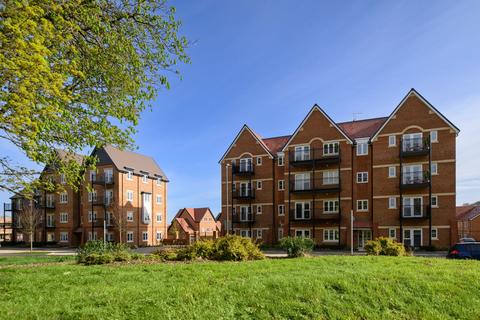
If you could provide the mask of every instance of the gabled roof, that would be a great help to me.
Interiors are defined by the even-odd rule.
[[[457,220],[472,220],[480,216],[480,206],[478,205],[468,205],[466,206],[460,206],[456,207],[456,216]]]
[[[56,149],[57,156],[63,161],[68,161],[72,160],[78,163],[79,164],[83,164],[84,156],[76,153],[67,152],[67,151],[60,149]]]
[[[168,230],[169,229],[175,224],[173,222],[175,222],[176,221],[180,227],[181,227],[184,232],[189,233],[194,233],[194,231],[191,227],[186,219],[182,218],[175,217],[174,220],[170,226],[169,226]]]
[[[112,161],[118,170],[125,171],[126,169],[133,170],[134,173],[141,174],[148,174],[149,177],[154,178],[161,178],[165,181],[169,181],[166,175],[153,158],[137,153],[130,151],[124,151],[110,145],[107,145],[102,148],[106,153]],[[96,148],[92,153],[93,155],[98,149]]]
[[[271,153],[275,155],[282,150],[284,146],[290,138],[291,137],[290,135],[286,135],[286,136],[273,137],[269,138],[264,138],[262,139],[266,146],[267,146]]]
[[[449,126],[458,134],[460,131],[458,127],[457,127],[449,120],[429,102],[419,93],[413,88],[412,88],[401,101],[399,104],[393,111],[388,118],[383,124],[375,133],[371,138],[371,141],[374,140],[383,129],[386,125],[394,116],[397,112],[403,105],[411,94],[416,96],[427,106],[434,112]]]
[[[200,222],[203,218],[209,211],[212,216],[213,216],[212,212],[211,211],[208,207],[203,207],[205,208],[186,208],[180,209],[177,213],[175,217],[180,217],[183,212],[187,212],[195,222]]]
[[[285,151],[287,147],[299,131],[300,129],[315,110],[316,110],[322,113],[322,114],[332,125],[335,128],[347,139],[347,141],[353,144],[353,140],[332,120],[317,104],[315,104],[297,128],[293,134],[288,140],[282,149],[282,151]]]
[[[378,130],[389,117],[381,117],[377,118],[358,120],[347,122],[338,123],[338,126],[353,139],[364,138],[368,138],[375,134]]]
[[[245,124],[243,126],[233,141],[230,145],[227,150],[219,161],[220,162],[223,160],[236,142],[240,136],[244,131],[248,131],[259,143],[264,149],[266,151],[270,158],[274,157],[264,142],[261,136],[256,133],[250,128]]]

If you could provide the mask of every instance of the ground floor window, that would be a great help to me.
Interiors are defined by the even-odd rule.
[[[421,247],[422,245],[422,229],[404,229],[403,234],[403,239],[404,245],[414,247]]]
[[[133,242],[134,240],[134,236],[133,232],[129,231],[127,233],[127,242]]]
[[[97,232],[89,232],[88,235],[88,240],[91,241],[97,240]]]
[[[148,232],[143,232],[142,235],[142,240],[144,241],[148,241]]]
[[[245,237],[251,237],[251,231],[249,230],[240,230],[240,236]]]
[[[283,228],[279,228],[278,231],[278,240],[279,240],[283,239],[283,235],[284,233]]]
[[[68,232],[60,232],[60,242],[68,242]]]
[[[389,238],[396,239],[396,229],[394,228],[389,228]]]
[[[339,239],[339,234],[338,229],[324,229],[323,236],[323,241],[338,241]]]
[[[258,229],[257,231],[256,229],[256,238],[258,239],[262,239],[263,235],[263,231],[262,229]]]
[[[431,236],[432,240],[438,240],[438,229],[436,228],[432,228],[431,231]]]
[[[55,241],[55,234],[51,232],[50,232],[48,233],[47,234],[47,242],[51,242]]]
[[[296,229],[295,232],[295,236],[297,237],[310,238],[310,230],[308,229]]]
[[[107,241],[112,242],[114,241],[114,234],[112,232],[108,232],[110,233],[107,233]]]
[[[156,234],[156,239],[157,241],[161,241],[162,239],[162,233],[159,231],[157,231]]]

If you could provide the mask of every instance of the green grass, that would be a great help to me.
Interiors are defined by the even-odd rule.
[[[74,256],[51,256],[43,254],[36,255],[30,254],[24,256],[19,254],[17,254],[10,256],[0,256],[0,267],[11,265],[24,265],[41,263],[54,263],[72,261],[76,260]]]
[[[0,269],[0,318],[13,319],[204,319],[271,319],[317,318],[325,319],[480,319],[480,263],[475,261],[454,261],[442,259],[420,258],[325,256],[316,258],[284,259],[237,263],[215,263],[116,265],[100,266],[58,265],[19,268],[11,267]]]

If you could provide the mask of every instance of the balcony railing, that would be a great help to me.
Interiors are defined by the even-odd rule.
[[[404,173],[402,175],[402,180],[401,187],[404,188],[417,188],[426,187],[429,185],[430,179],[430,175],[428,171],[414,171],[416,172],[412,172]]]
[[[237,199],[255,199],[255,189],[237,189],[239,190],[235,190],[232,194],[232,198]]]
[[[49,201],[41,200],[39,203],[39,207],[41,208],[50,209],[55,209],[55,201]]]
[[[338,177],[313,178],[299,179],[295,179],[295,177],[291,177],[290,182],[290,191],[293,192],[299,193],[320,192],[318,193],[339,192],[340,190],[340,181]]]
[[[113,175],[103,173],[105,174],[98,174],[94,176],[91,182],[93,184],[112,184],[114,183],[114,179]]]
[[[404,156],[413,156],[426,155],[429,153],[430,149],[430,142],[428,138],[423,139],[421,138],[409,138],[405,139],[402,139],[401,155]]]
[[[294,166],[313,165],[313,163],[320,164],[332,164],[340,162],[340,154],[338,149],[329,151],[333,152],[326,153],[324,152],[329,150],[325,150],[318,148],[313,148],[313,149],[297,151],[293,150],[289,153],[289,163]]]
[[[55,221],[48,221],[47,219],[46,227],[49,228],[55,228]]]
[[[12,203],[4,203],[4,211],[11,211],[13,210],[13,206]]]
[[[232,217],[232,222],[235,223],[251,223],[255,222],[255,215],[251,213],[249,214],[243,214],[237,213],[239,214],[234,214]]]
[[[250,175],[254,174],[254,167],[253,163],[249,162],[250,163],[246,163],[234,164],[232,167],[232,173],[235,175]]]
[[[405,203],[402,207],[402,217],[408,219],[418,219],[429,218],[430,216],[430,210],[431,210],[430,206],[426,205],[414,204],[416,205],[405,205]]]
[[[103,205],[107,206],[113,204],[114,202],[114,198],[112,197],[95,197],[97,198],[93,198],[92,201],[90,201],[88,202],[94,205]]]
[[[334,212],[326,212],[321,208],[317,208],[308,210],[298,211],[294,208],[290,210],[289,221],[306,222],[314,222],[318,223],[338,220],[340,216],[340,211]]]

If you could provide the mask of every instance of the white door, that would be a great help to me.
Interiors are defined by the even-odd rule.
[[[358,250],[364,250],[365,245],[367,242],[368,241],[372,239],[372,234],[371,230],[362,230],[358,231]]]
[[[409,165],[403,167],[403,184],[410,184],[420,182],[422,181],[423,172],[422,171],[422,165]]]
[[[304,173],[300,174],[296,174],[295,177],[295,190],[310,190],[311,188],[311,186],[310,173]]]
[[[295,153],[294,160],[297,161],[301,161],[310,160],[310,146],[299,146],[295,147]]]
[[[240,220],[243,221],[251,221],[252,217],[251,208],[250,206],[242,206],[240,209]]]
[[[252,159],[250,158],[244,158],[240,159],[240,172],[247,172],[251,171],[252,165]]]

